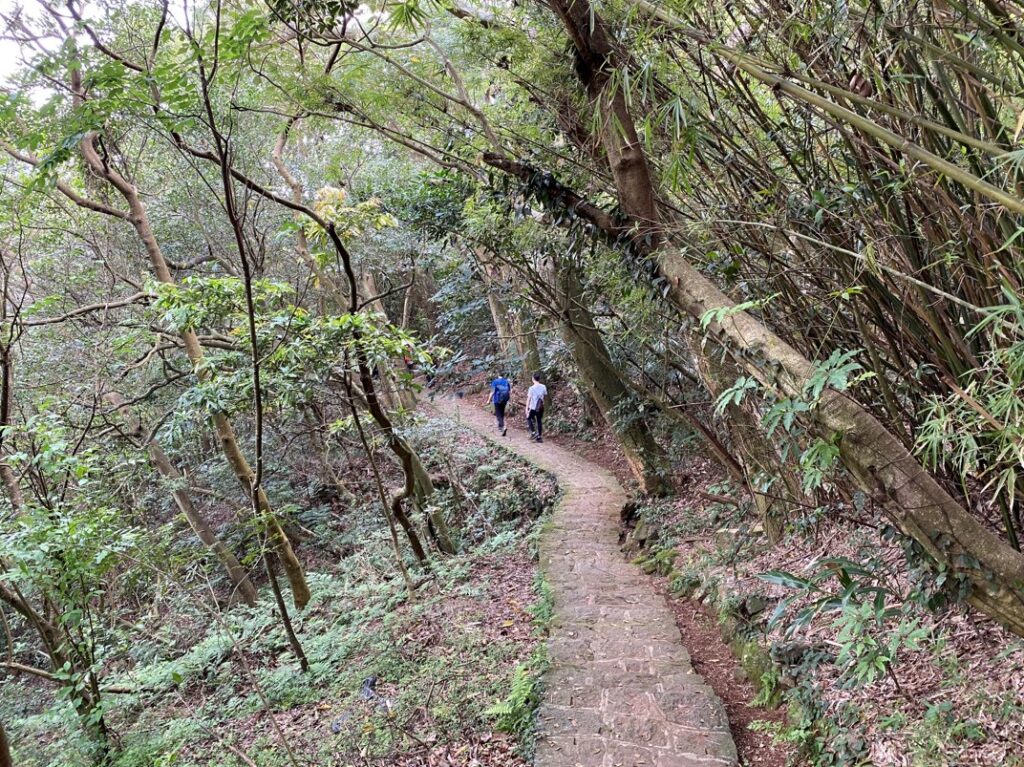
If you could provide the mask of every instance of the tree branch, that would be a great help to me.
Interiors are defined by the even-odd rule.
[[[97,311],[102,311],[132,305],[138,303],[148,303],[153,297],[150,293],[140,292],[119,300],[83,306],[57,317],[23,320],[21,324],[28,327],[35,327],[61,323],[74,318]]]

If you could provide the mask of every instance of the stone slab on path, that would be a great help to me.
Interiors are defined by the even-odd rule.
[[[436,401],[433,407],[556,476],[563,495],[540,541],[541,567],[553,594],[554,612],[548,643],[550,666],[544,680],[544,697],[538,713],[539,732],[535,756],[536,767],[735,767],[737,756],[723,704],[694,670],[670,609],[646,576],[622,557],[618,542],[621,511],[628,498],[611,473],[557,445],[532,443],[523,431],[510,429],[508,437],[498,435],[491,414],[467,401],[448,399]]]

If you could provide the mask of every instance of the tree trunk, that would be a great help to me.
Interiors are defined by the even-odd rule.
[[[145,433],[142,425],[124,405],[124,399],[117,393],[109,392],[103,397],[117,408],[134,439],[145,443],[152,465],[173,486],[172,495],[175,504],[202,543],[212,551],[225,570],[233,586],[232,601],[240,599],[250,606],[256,605],[257,593],[245,569],[227,546],[217,535],[204,516],[195,506],[191,496],[182,485],[183,478],[162,448],[155,440],[145,440]]]
[[[517,356],[522,366],[522,381],[529,382],[533,374],[541,370],[541,364],[536,331],[516,312],[509,308],[498,292],[500,287],[504,282],[504,275],[491,254],[484,247],[476,247],[474,251],[481,268],[487,293],[487,299],[498,338],[499,352],[504,358],[509,359],[513,356],[513,344]]]
[[[577,278],[571,268],[560,268],[555,280],[559,288],[560,314],[562,334],[584,383],[606,422],[616,436],[625,457],[643,493],[650,495],[664,495],[672,490],[667,478],[666,455],[652,435],[646,418],[628,416],[624,422],[621,412],[618,416],[615,411],[633,398],[628,386],[611,360],[603,339],[583,301],[583,295]]]
[[[2,722],[0,722],[0,767],[13,767],[13,763],[9,741]]]
[[[898,439],[861,405],[838,391],[826,390],[814,415],[818,433],[828,439],[837,438],[841,461],[860,487],[885,508],[893,524],[935,560],[967,578],[972,586],[968,601],[1015,633],[1024,636],[1024,557],[985,528],[935,481]],[[601,139],[608,155],[621,207],[633,221],[633,229],[617,227],[620,233],[631,231],[636,253],[656,257],[660,276],[666,280],[667,298],[683,312],[700,321],[710,310],[734,308],[734,303],[678,252],[665,250],[654,193],[654,183],[621,87],[610,87],[615,51],[600,17],[586,0],[551,0],[550,7],[560,16],[577,51],[577,70],[592,100],[601,109]],[[815,366],[746,312],[734,312],[707,328],[717,342],[737,357],[737,363],[768,388],[783,396],[799,397]]]
[[[14,401],[14,379],[12,352],[12,345],[14,337],[13,326],[0,346],[0,478],[7,491],[12,508],[16,513],[24,507],[24,497],[17,478],[6,458],[7,451],[2,443],[8,437],[7,433],[12,424],[12,413]],[[0,297],[0,320],[6,325],[8,318],[8,298],[6,294]],[[6,262],[6,252],[4,258]]]
[[[495,291],[492,283],[488,280],[487,299],[496,334],[499,356],[506,360],[511,359],[518,351],[514,342],[514,332],[511,326],[508,309]]]
[[[407,534],[414,549],[419,545],[412,527],[401,506],[401,500],[410,499],[422,510],[428,511],[428,497],[434,493],[433,483],[415,450],[395,430],[389,416],[382,406],[375,390],[370,372],[365,365],[359,364],[360,383],[365,393],[367,407],[375,421],[386,434],[389,447],[399,460],[403,470],[405,484],[402,493],[393,500],[392,507],[393,512]],[[435,507],[430,510],[428,516],[430,534],[439,550],[446,554],[454,554],[457,550],[441,510]]]
[[[391,428],[389,444],[401,463],[406,477],[406,485],[402,498],[411,498],[419,509],[428,511],[427,499],[435,491],[432,482],[416,451]],[[428,528],[432,538],[440,551],[446,554],[454,554],[456,549],[447,524],[440,510],[435,508],[428,513]],[[380,372],[380,380],[385,383],[385,390],[390,392],[392,397],[397,397],[404,408],[411,410],[415,405],[415,399],[409,390],[396,388],[393,372],[386,368]],[[367,271],[363,276],[363,287],[367,294],[366,300],[378,294],[376,283],[371,272]],[[390,418],[382,409],[374,407],[367,396],[371,414],[379,425],[390,424]],[[401,498],[393,506],[394,514],[408,534],[412,527],[400,505]],[[383,302],[376,300],[369,305],[387,322],[388,318]]]
[[[758,417],[741,404],[730,403],[725,409],[725,425],[731,439],[734,453],[740,460],[744,483],[759,513],[764,531],[769,543],[774,545],[782,538],[786,519],[785,498],[775,498],[764,492],[766,479],[773,477],[783,478],[783,473],[788,471],[774,447],[762,435]],[[723,359],[714,351],[710,354],[695,354],[699,372],[713,401],[739,377],[739,369],[728,359]],[[787,491],[791,489],[791,484],[783,480]]]
[[[165,284],[176,284],[150,225],[146,209],[133,185],[101,158],[94,145],[95,134],[89,132],[79,144],[87,166],[94,174],[111,185],[122,195],[129,207],[129,220],[146,249],[155,277]],[[310,594],[302,567],[261,488],[258,494],[258,507],[270,541],[277,553],[288,578],[296,608],[301,609],[309,602]],[[225,414],[215,414],[212,418],[213,425],[221,444],[222,451],[247,496],[251,496],[254,473],[239,445],[233,427]],[[210,373],[204,363],[204,353],[195,333],[185,329],[180,335],[187,355],[198,378],[204,381]],[[76,93],[81,89],[81,71],[73,71],[72,86]]]
[[[500,271],[492,255],[486,248],[476,246],[474,250],[482,275],[489,307],[496,333],[499,355],[505,360],[511,360],[515,354],[524,363],[526,375],[522,380],[529,381],[531,373],[529,367],[525,362],[521,342],[517,335],[512,313],[498,291],[503,283]]]
[[[418,283],[422,279],[422,275],[414,264],[410,271],[409,278],[409,285],[405,290],[403,301],[400,327],[404,330],[410,331],[416,307],[418,292]]]
[[[270,504],[265,492],[261,486],[256,493],[255,505],[260,515],[260,521],[265,527],[269,543],[275,550],[289,583],[296,608],[301,609],[307,605],[311,596],[302,567],[291,546],[290,542]],[[214,425],[221,442],[221,448],[241,487],[247,494],[252,495],[254,474],[235,437],[233,429],[226,416],[216,413],[213,417]]]
[[[524,381],[529,382],[533,374],[541,371],[542,363],[538,344],[537,333],[532,324],[517,314],[512,315],[512,326],[517,349],[523,365]]]
[[[70,698],[85,730],[93,736],[105,755],[109,749],[109,732],[104,715],[98,708],[101,703],[101,697],[95,674],[87,670],[91,661],[74,648],[66,629],[62,631],[54,621],[57,609],[47,597],[42,596],[45,606],[45,616],[35,609],[16,586],[6,586],[0,580],[0,600],[11,606],[37,632],[52,669],[70,675],[58,679],[47,675],[66,689],[73,688],[75,694]],[[0,573],[7,569],[7,564],[0,557]]]
[[[251,606],[256,605],[257,593],[246,570],[228,547],[217,535],[206,519],[195,506],[187,490],[182,487],[178,487],[171,492],[176,505],[202,543],[212,551],[225,570],[233,586],[231,601],[240,600]],[[151,461],[157,471],[173,484],[180,485],[183,479],[159,444],[151,440],[147,446]]]
[[[410,412],[415,408],[416,402],[415,396],[411,389],[399,383],[398,377],[392,364],[388,363],[378,363],[378,372],[387,406],[392,410],[403,409]],[[378,297],[379,291],[375,277],[370,270],[365,270],[362,275],[362,293],[360,297],[362,301],[370,301],[367,307],[380,316],[384,322],[391,322],[382,300]]]

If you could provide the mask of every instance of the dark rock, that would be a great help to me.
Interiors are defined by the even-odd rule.
[[[810,661],[829,661],[834,660],[834,654],[829,651],[828,646],[823,643],[810,643],[797,641],[785,642],[780,641],[772,644],[769,653],[772,660],[780,666],[798,666]]]
[[[376,698],[377,696],[375,689],[378,679],[376,675],[372,675],[363,681],[360,693],[361,697],[365,700],[370,700]]]
[[[330,728],[333,734],[340,734],[343,728],[343,726],[351,717],[350,712],[346,712],[330,724]]]
[[[750,594],[737,607],[737,615],[747,622],[752,622],[765,612],[773,600],[762,594]]]

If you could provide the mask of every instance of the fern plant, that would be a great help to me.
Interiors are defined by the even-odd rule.
[[[528,661],[517,666],[513,673],[509,692],[505,699],[493,705],[484,712],[485,716],[494,718],[497,729],[519,737],[528,734],[533,725],[535,712],[540,700],[540,677],[547,666],[546,654],[542,645],[534,653]]]

